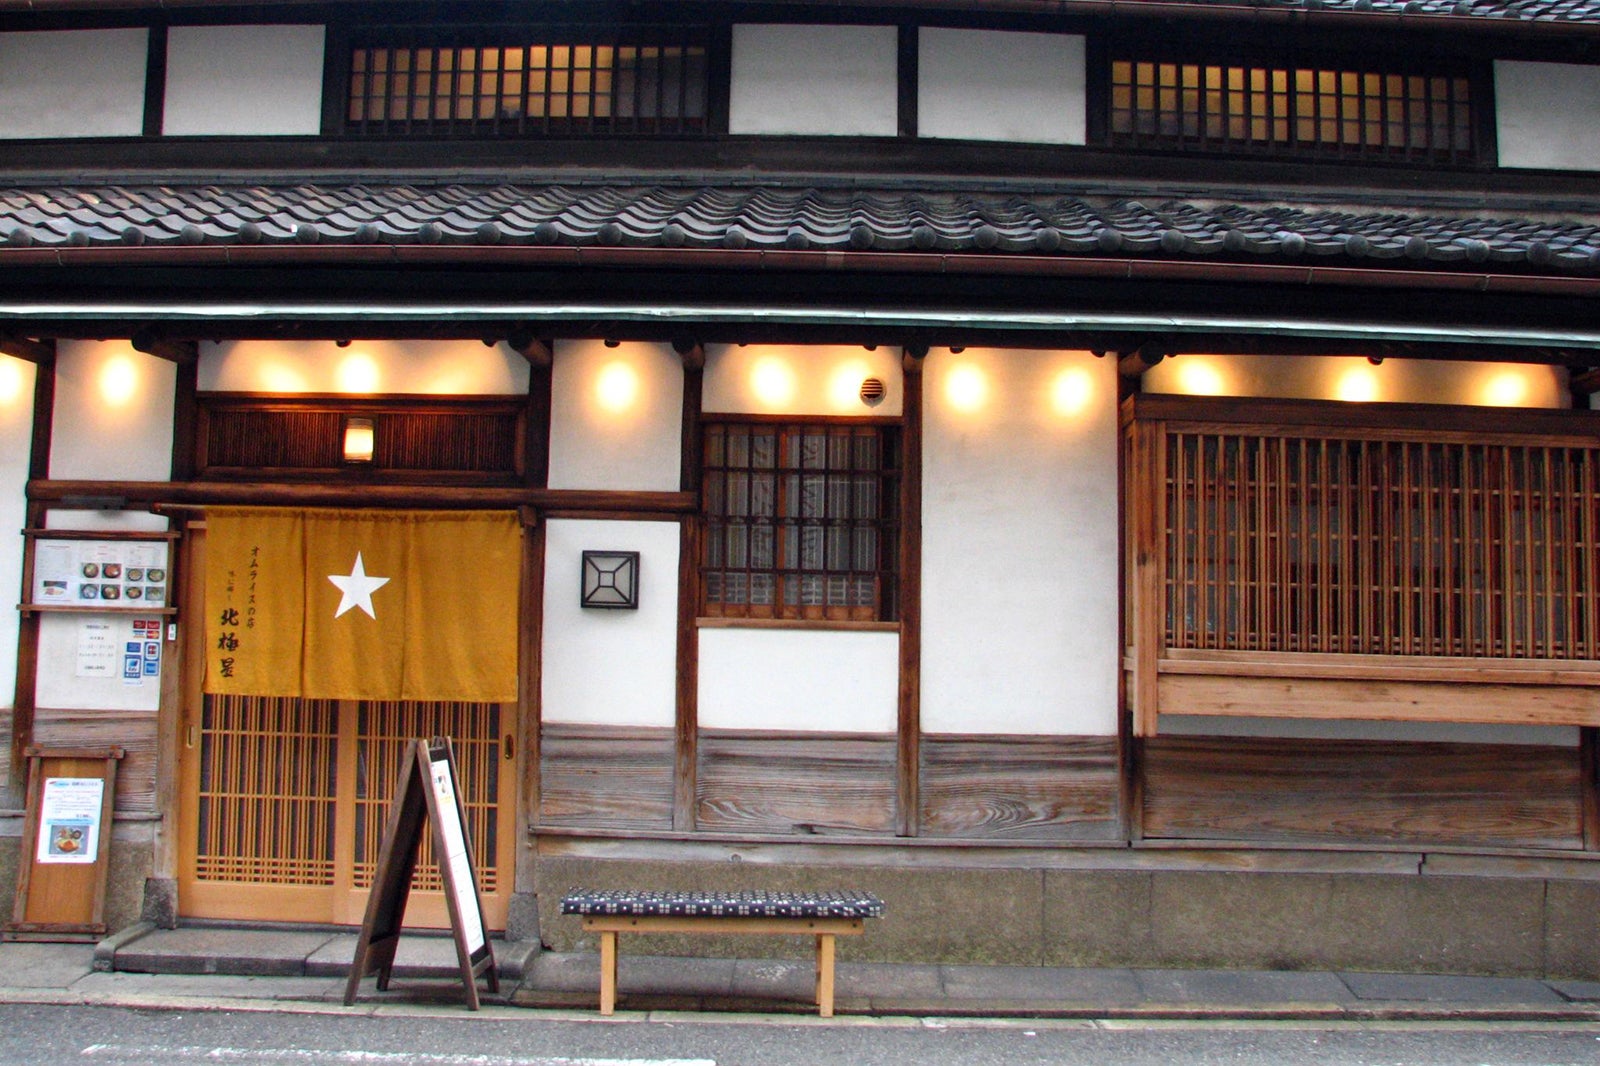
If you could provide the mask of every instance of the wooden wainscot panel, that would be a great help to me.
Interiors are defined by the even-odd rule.
[[[1108,840],[1117,838],[1117,738],[929,734],[922,739],[921,835],[940,838],[986,840]]]
[[[1573,685],[1478,684],[1363,677],[1344,679],[1299,677],[1250,677],[1161,673],[1158,684],[1159,704],[1163,714],[1511,724],[1560,725],[1600,725],[1600,693],[1593,687]]]
[[[153,711],[66,710],[41,708],[36,711],[34,741],[35,746],[53,749],[92,749],[121,748],[126,752],[116,773],[114,807],[119,814],[156,814],[157,732],[157,714]]]
[[[735,833],[892,834],[895,830],[896,759],[897,743],[894,735],[700,730],[695,822],[700,830]]]
[[[1143,751],[1143,826],[1146,837],[1259,841],[1387,842],[1392,843],[1579,849],[1583,846],[1580,755],[1577,748],[1516,745],[1167,736],[1146,739]]]
[[[671,830],[675,736],[671,728],[657,729],[547,724],[542,729],[540,748],[540,795],[539,824],[552,827],[628,830]]]

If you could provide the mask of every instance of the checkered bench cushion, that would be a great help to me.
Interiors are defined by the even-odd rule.
[[[576,890],[563,897],[561,913],[581,915],[772,917],[797,918],[865,918],[882,916],[884,903],[870,894],[851,892],[823,893],[798,893],[751,891],[728,893]]]

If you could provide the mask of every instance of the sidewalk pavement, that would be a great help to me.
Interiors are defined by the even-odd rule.
[[[1181,1020],[1579,1022],[1600,1025],[1600,982],[1450,975],[1307,971],[1240,971],[858,963],[838,963],[835,1024],[866,1017],[1123,1019],[1130,1021]],[[389,990],[379,992],[374,978],[364,978],[354,1007],[341,1005],[357,936],[348,930],[187,927],[165,931],[139,924],[96,944],[0,943],[0,1003],[96,1004],[178,1009],[363,1010],[424,1005],[464,1006],[452,940],[423,933],[403,934]],[[737,1012],[814,1018],[811,959],[666,958],[622,955],[617,1019],[642,1011]],[[479,994],[486,1006],[533,1008],[598,1020],[598,956],[541,952],[534,943],[495,941],[500,992]]]

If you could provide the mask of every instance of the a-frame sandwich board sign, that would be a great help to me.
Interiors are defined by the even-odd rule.
[[[499,984],[465,826],[465,809],[459,792],[452,746],[448,738],[434,738],[431,742],[418,739],[408,743],[403,753],[376,873],[346,987],[344,1004],[353,1005],[361,979],[376,971],[378,989],[387,989],[398,945],[403,917],[420,848],[424,822],[432,826],[432,839],[450,918],[459,968],[469,1010],[479,1009],[477,977],[484,974],[490,992],[498,992]]]

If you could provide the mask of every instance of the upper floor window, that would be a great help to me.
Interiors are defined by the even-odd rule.
[[[1282,64],[1236,64],[1159,60],[1116,53],[1109,64],[1109,140],[1115,146],[1262,154],[1379,158],[1431,163],[1470,162],[1477,154],[1471,78],[1461,71],[1425,73],[1382,68],[1372,63]]]
[[[409,43],[358,45],[351,52],[346,130],[359,135],[406,135],[429,134],[504,136],[552,134],[667,134],[704,132],[707,126],[708,55],[705,32],[690,29],[668,36],[641,37],[618,32],[508,37],[491,43],[419,45]]]
[[[703,494],[706,524],[702,569],[702,615],[778,619],[889,621],[897,619],[899,450],[897,426],[854,422],[799,423],[727,420],[706,425]]]

